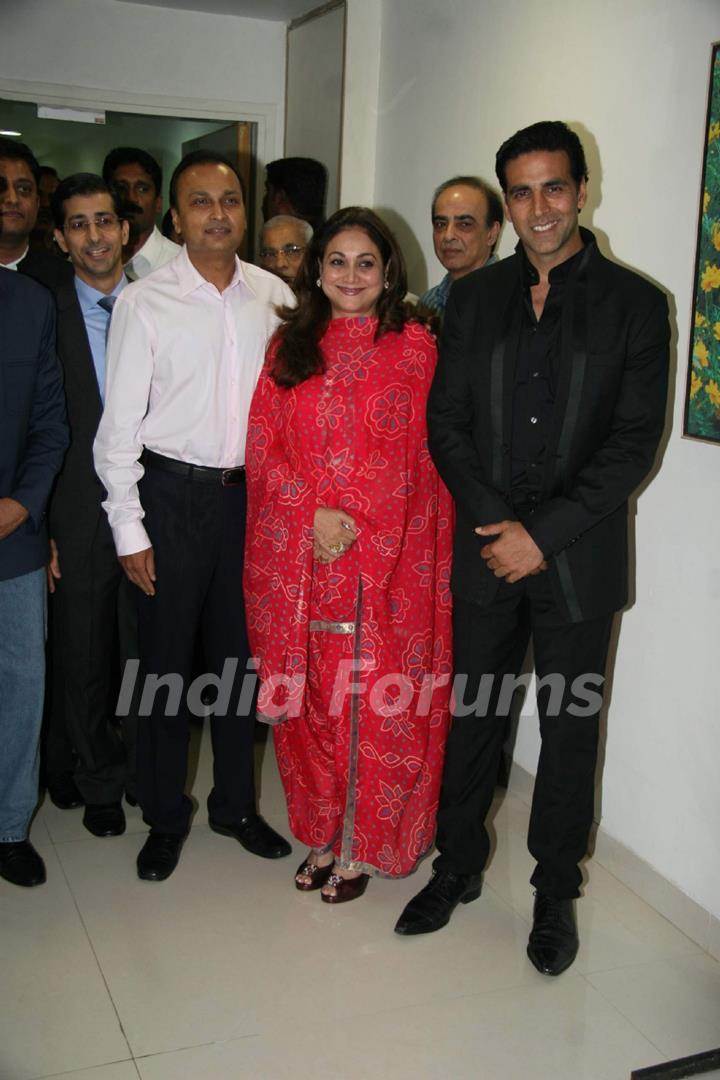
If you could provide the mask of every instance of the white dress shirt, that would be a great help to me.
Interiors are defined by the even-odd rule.
[[[130,281],[135,281],[144,277],[165,265],[177,256],[181,250],[180,246],[167,238],[161,233],[156,225],[147,240],[128,262],[125,266],[125,272]]]
[[[18,266],[21,261],[25,258],[29,251],[29,244],[20,256],[15,260],[6,264],[0,264],[4,268],[10,270],[17,271]]]
[[[115,302],[108,340],[105,407],[94,445],[95,468],[108,493],[104,505],[112,528],[118,555],[127,555],[152,546],[141,520],[144,516],[136,484],[145,471],[139,461],[143,447],[175,460],[224,469],[244,464],[248,412],[268,341],[279,322],[274,305],[295,305],[294,294],[280,278],[236,258],[234,278],[222,294],[196,270],[184,249],[177,258],[150,276],[127,286]]]

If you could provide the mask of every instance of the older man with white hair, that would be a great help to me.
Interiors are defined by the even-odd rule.
[[[313,235],[313,229],[309,223],[301,219],[287,215],[277,215],[268,220],[264,225],[261,236],[260,265],[266,270],[275,274],[292,287],[306,249]]]

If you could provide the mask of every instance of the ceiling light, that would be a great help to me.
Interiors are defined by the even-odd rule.
[[[6,130],[0,129],[0,136],[21,136],[22,132],[15,130]]]

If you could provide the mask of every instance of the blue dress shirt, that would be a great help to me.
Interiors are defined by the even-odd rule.
[[[98,386],[103,404],[105,399],[106,343],[107,332],[110,315],[98,302],[108,295],[117,296],[128,283],[124,274],[110,295],[90,286],[76,275],[75,286],[91,350]]]

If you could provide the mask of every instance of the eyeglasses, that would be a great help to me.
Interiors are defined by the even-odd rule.
[[[66,222],[63,229],[73,233],[86,233],[92,224],[100,231],[110,231],[116,228],[120,224],[120,220],[117,215],[111,213],[97,214],[93,219],[81,218],[74,218]]]
[[[281,254],[290,259],[296,259],[300,257],[305,250],[305,246],[301,246],[296,244],[287,244],[279,249],[273,248],[262,248],[260,252],[260,257],[266,261],[275,261]]]

